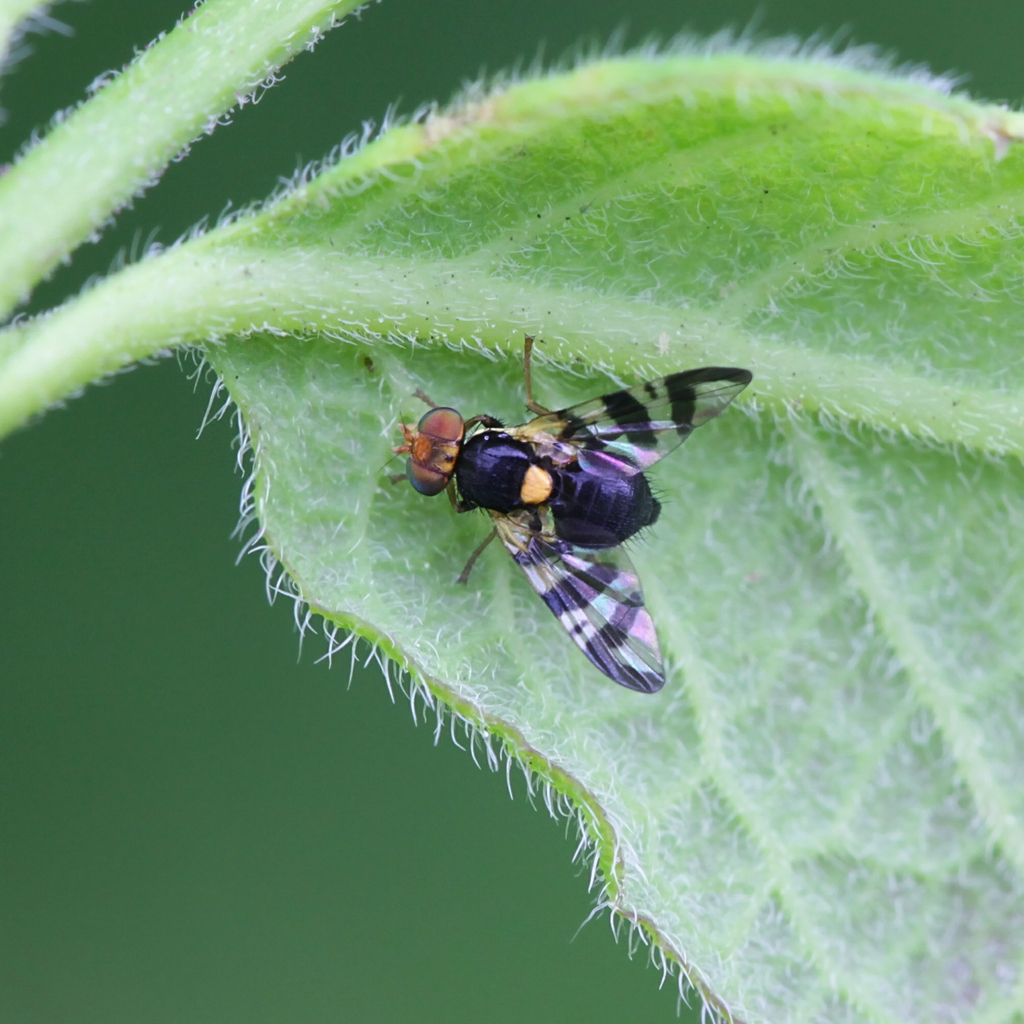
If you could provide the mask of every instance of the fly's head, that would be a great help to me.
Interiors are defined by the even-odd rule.
[[[464,419],[457,410],[446,407],[435,407],[423,415],[415,427],[405,424],[400,425],[406,443],[392,449],[398,454],[408,454],[407,477],[414,488],[423,495],[430,496],[438,494],[446,488],[455,470],[465,431]]]

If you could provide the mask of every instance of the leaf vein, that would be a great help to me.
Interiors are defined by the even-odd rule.
[[[978,810],[1008,860],[1019,874],[1024,874],[1024,825],[1013,810],[1008,795],[994,776],[984,756],[984,739],[981,729],[962,709],[960,699],[936,659],[931,655],[896,586],[877,555],[867,530],[854,509],[853,499],[815,440],[791,427],[790,434],[799,465],[816,498],[823,517],[843,553],[852,576],[905,669],[910,686],[917,699],[932,713],[942,732]]]

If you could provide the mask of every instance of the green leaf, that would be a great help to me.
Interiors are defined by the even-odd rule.
[[[467,720],[492,753],[502,745],[575,805],[591,837],[608,904],[655,942],[713,1004],[749,1021],[1009,1021],[1024,1010],[1024,711],[1021,688],[1024,366],[1016,351],[1022,303],[1024,158],[1011,143],[1024,128],[1022,116],[945,94],[938,83],[861,70],[849,63],[728,53],[605,60],[562,75],[506,84],[387,132],[262,211],[125,271],[21,333],[0,380],[0,423],[9,426],[88,379],[162,346],[201,339],[243,416],[255,452],[251,500],[266,547],[316,613],[369,639],[409,675],[418,694]],[[590,667],[497,544],[486,551],[466,588],[453,581],[489,523],[387,481],[398,422],[418,418],[417,387],[446,405],[523,420],[522,332],[543,337],[533,373],[538,401],[555,408],[668,372],[706,363],[746,366],[756,375],[748,394],[651,474],[666,506],[658,524],[632,551],[667,655],[668,684],[654,697],[619,689]]]

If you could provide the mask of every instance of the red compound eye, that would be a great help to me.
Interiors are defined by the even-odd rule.
[[[457,410],[445,407],[439,407],[430,410],[421,417],[417,429],[419,434],[428,436],[437,441],[452,443],[461,443],[464,431],[464,420]]]

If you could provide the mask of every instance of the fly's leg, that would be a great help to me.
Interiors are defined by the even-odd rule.
[[[466,584],[473,568],[477,560],[481,554],[497,535],[496,528],[492,530],[481,544],[474,550],[462,571],[456,581],[457,584]]]
[[[420,389],[417,389],[413,394],[413,396],[419,399],[432,408],[438,408],[439,406]]]
[[[467,419],[464,424],[464,429],[467,433],[473,427],[479,424],[489,428],[499,428],[503,426],[500,420],[485,414],[479,414]]]
[[[464,502],[458,496],[454,479],[450,479],[445,489],[445,492],[451,505],[457,513],[463,513],[474,509],[478,506]]]
[[[467,510],[462,507],[462,503],[458,497],[456,492],[454,479],[449,479],[445,491],[450,503],[456,512],[462,512]]]
[[[546,415],[551,411],[533,400],[531,365],[531,360],[533,345],[535,340],[535,336],[524,335],[524,356],[523,361],[526,390],[526,406],[529,410],[537,415]]]

